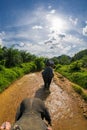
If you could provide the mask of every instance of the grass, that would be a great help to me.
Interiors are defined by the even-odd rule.
[[[6,68],[1,65],[0,66],[0,93],[4,91],[8,86],[9,88],[9,86],[12,82],[26,74],[28,74],[28,73],[37,71],[37,67],[34,62],[30,62],[26,63],[23,63],[21,66],[17,67],[10,68]]]
[[[59,72],[61,74],[71,81],[81,86],[82,88],[87,89],[87,71],[83,70],[70,72],[72,71],[69,70],[69,66],[68,65],[64,65],[60,67],[58,67],[60,68],[56,67],[55,71]]]
[[[75,91],[76,92],[81,95],[82,98],[86,101],[87,101],[87,94],[84,90],[83,88],[78,85],[74,85],[76,84],[72,85],[72,86]]]

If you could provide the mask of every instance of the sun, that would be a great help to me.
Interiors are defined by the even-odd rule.
[[[51,22],[51,25],[54,30],[59,29],[57,30],[62,30],[64,26],[64,23],[62,19],[55,17],[54,17]]]
[[[53,31],[62,32],[67,29],[68,26],[67,25],[66,20],[63,20],[65,19],[57,16],[52,16],[54,15],[50,16],[48,20],[49,22],[50,29]]]

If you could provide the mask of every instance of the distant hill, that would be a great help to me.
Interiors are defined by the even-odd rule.
[[[58,60],[60,64],[69,64],[71,61],[71,57],[66,55],[62,55],[58,57]]]
[[[52,59],[55,63],[56,64],[68,65],[69,64],[72,62],[79,60],[82,60],[84,57],[87,57],[87,49],[83,50],[77,53],[72,57],[71,57],[67,55],[62,55],[57,57],[53,57]],[[87,59],[87,58],[86,58],[86,59]]]
[[[60,55],[62,56],[54,57],[51,59],[53,60],[55,64],[60,64],[65,65],[66,63],[66,65],[69,64],[70,64],[72,58],[70,56],[64,55]]]
[[[87,49],[86,49],[84,50],[83,50],[79,52],[72,57],[72,61],[80,60],[84,57],[87,56]]]

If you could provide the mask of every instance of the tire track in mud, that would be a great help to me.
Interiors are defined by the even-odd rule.
[[[52,83],[50,89],[51,93],[49,94],[47,94],[44,90],[43,85],[43,81],[41,75],[41,73],[32,73],[34,74],[30,74],[26,75],[12,84],[10,87],[1,94],[0,95],[0,124],[4,121],[10,121],[12,124],[14,121],[15,114],[17,107],[22,100],[23,99],[26,97],[38,97],[42,99],[45,103],[49,109],[50,113],[52,118],[53,130],[86,130],[87,128],[87,120],[83,117],[81,109],[80,109],[77,101],[65,91],[59,87],[52,81]]]

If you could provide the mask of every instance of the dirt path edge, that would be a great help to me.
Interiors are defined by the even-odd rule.
[[[54,77],[54,81],[59,87],[60,85],[60,88],[67,92],[71,97],[72,95],[72,98],[75,98],[73,99],[79,103],[79,107],[82,109],[83,115],[87,120],[87,102],[83,99],[82,99],[81,95],[75,92],[72,86],[73,86],[73,83],[71,82],[66,78],[60,74],[56,72]]]

